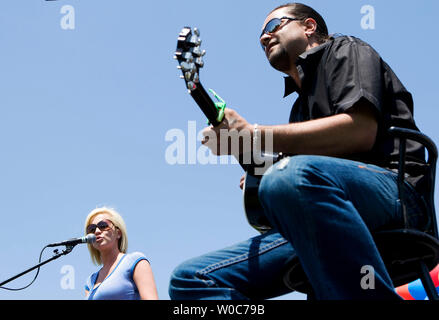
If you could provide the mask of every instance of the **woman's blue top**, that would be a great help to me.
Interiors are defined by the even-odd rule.
[[[91,300],[139,300],[140,296],[133,279],[133,275],[135,267],[140,260],[149,260],[140,252],[132,252],[134,253],[125,254],[120,260],[117,265],[111,273],[95,288],[94,287],[100,271],[95,272],[87,279],[85,288],[89,293],[86,299]]]

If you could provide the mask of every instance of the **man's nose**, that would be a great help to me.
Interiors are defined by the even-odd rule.
[[[265,34],[262,35],[260,39],[260,43],[262,47],[264,50],[265,52],[265,49],[268,44],[270,39],[270,35],[265,33]]]

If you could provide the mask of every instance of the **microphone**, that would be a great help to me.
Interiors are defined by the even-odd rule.
[[[78,238],[74,238],[60,242],[47,245],[47,247],[54,247],[63,245],[68,246],[74,246],[78,244],[85,243],[94,243],[96,240],[96,236],[93,234],[89,234],[86,236]]]

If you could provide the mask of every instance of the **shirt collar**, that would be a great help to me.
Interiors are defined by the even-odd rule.
[[[312,64],[321,57],[321,54],[325,49],[332,41],[328,41],[324,43],[311,49],[306,51],[299,56],[296,63],[301,81],[302,79],[302,84],[305,77],[305,75],[310,71],[310,67],[316,67],[317,63]],[[284,98],[292,93],[300,90],[293,78],[286,76],[284,77],[285,85]]]

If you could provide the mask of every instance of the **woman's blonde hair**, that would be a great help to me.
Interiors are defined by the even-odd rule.
[[[111,217],[109,219],[117,229],[119,229],[121,233],[121,238],[119,239],[118,246],[120,252],[125,253],[127,252],[128,244],[127,231],[125,223],[122,217],[117,211],[112,208],[105,207],[101,207],[93,210],[89,213],[85,221],[85,234],[87,233],[86,229],[89,224],[94,217],[99,214],[107,214]],[[96,248],[94,248],[92,244],[87,244],[93,264],[100,265],[102,264],[100,253]]]

